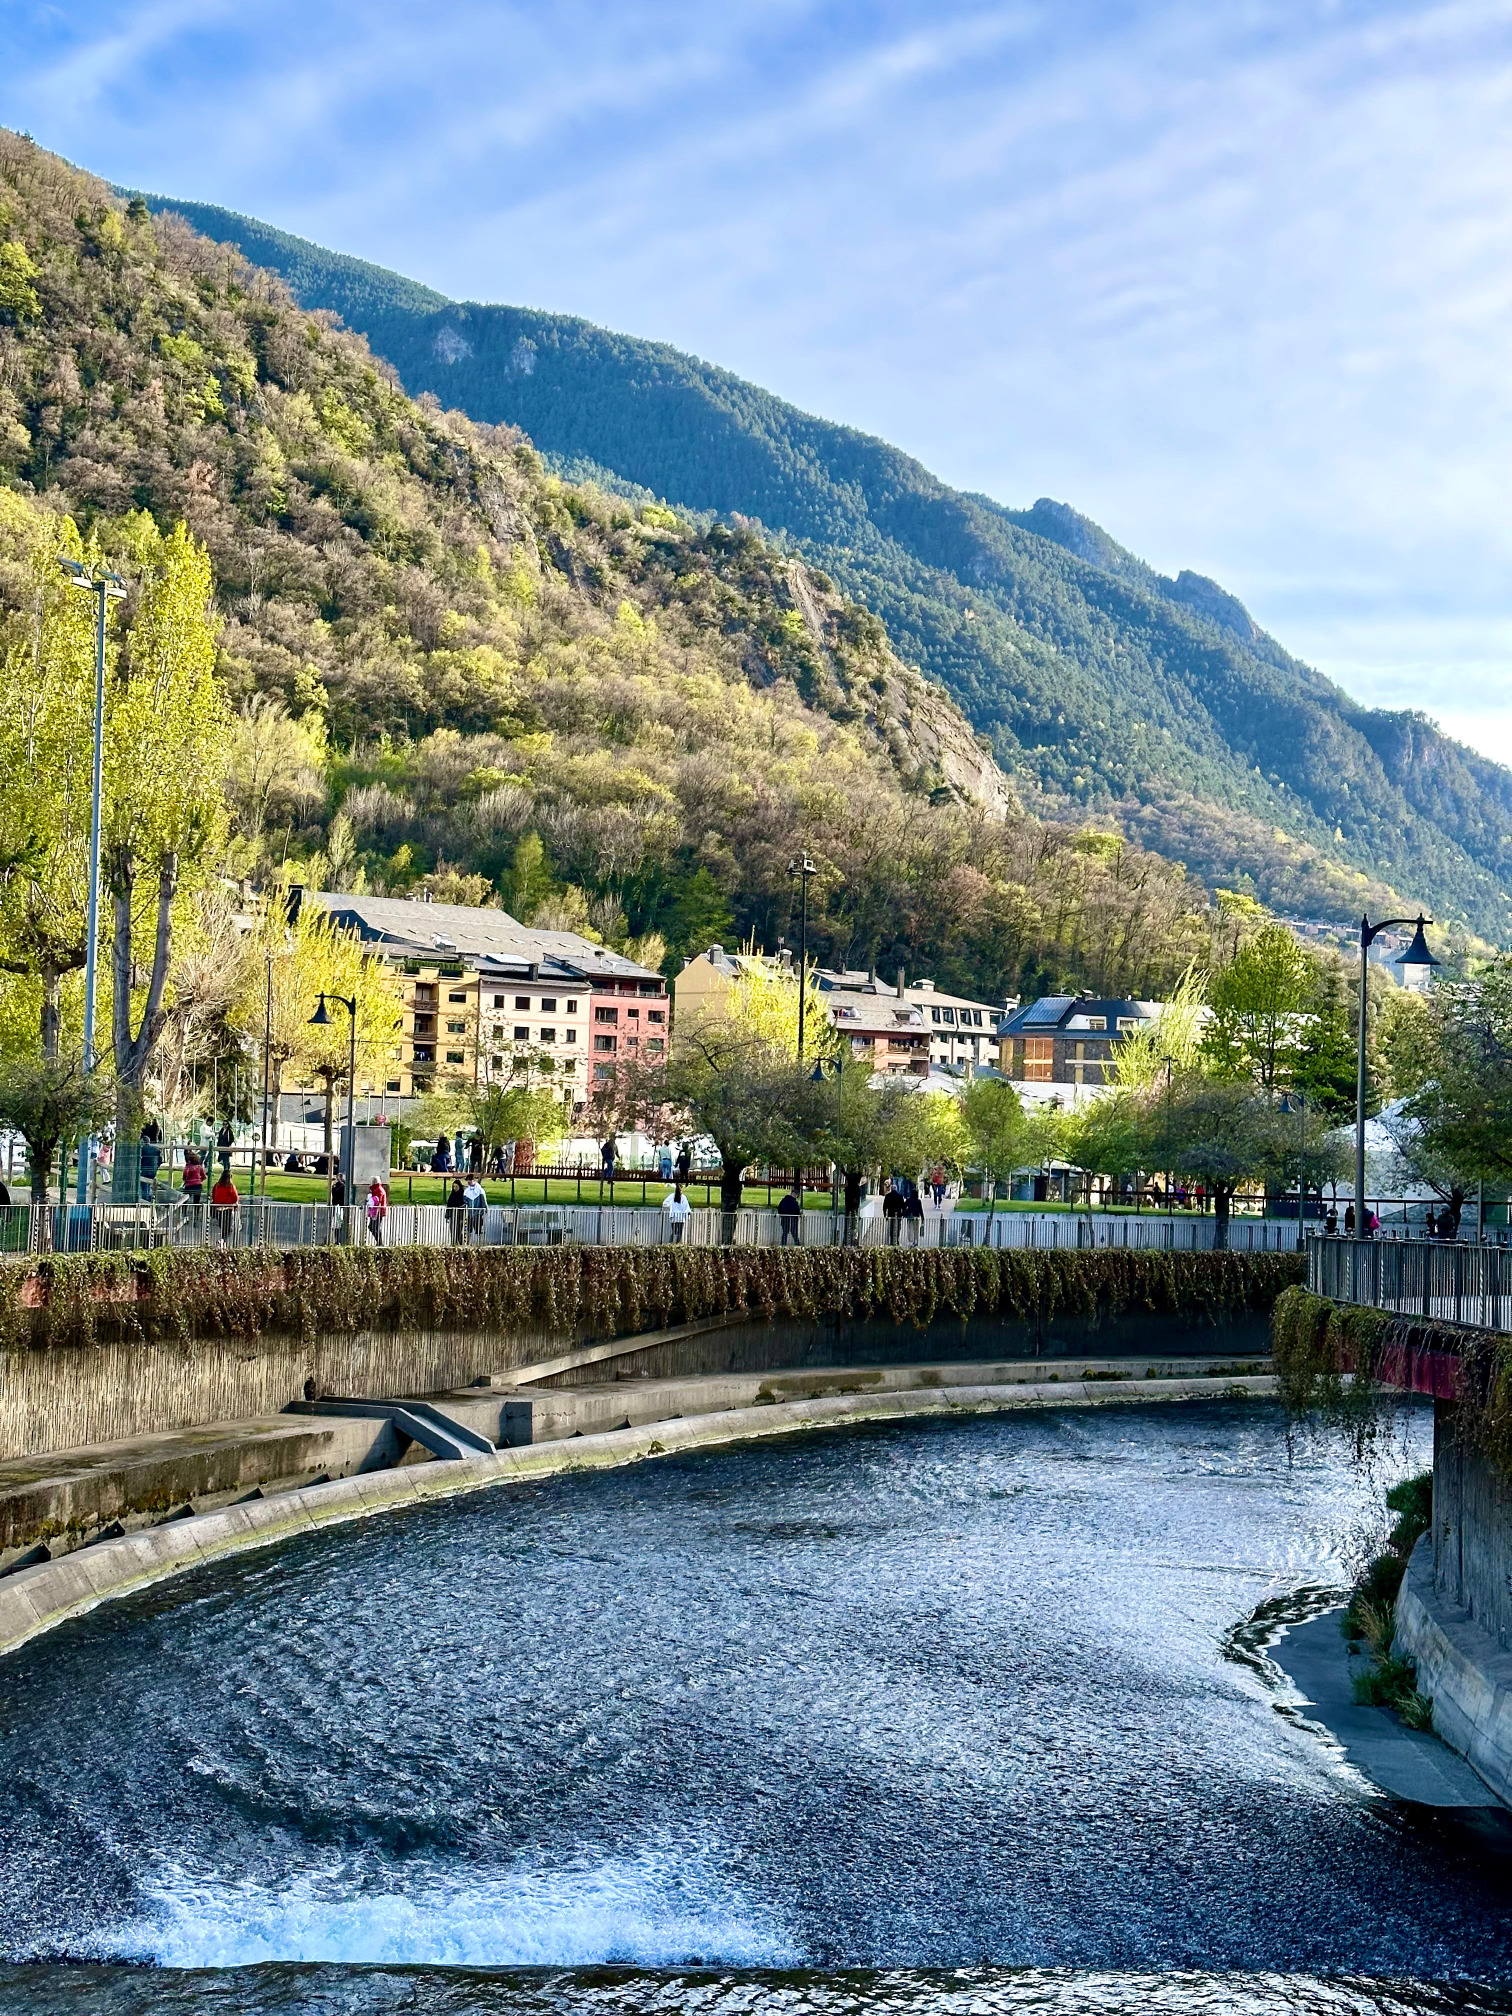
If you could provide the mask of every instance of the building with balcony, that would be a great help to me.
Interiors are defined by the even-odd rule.
[[[623,1060],[654,1062],[665,1055],[670,1011],[663,977],[575,933],[535,929],[500,911],[395,898],[317,892],[305,898],[382,955],[400,976],[404,1018],[383,1090],[401,1097],[520,1076],[553,1090],[576,1115]]]

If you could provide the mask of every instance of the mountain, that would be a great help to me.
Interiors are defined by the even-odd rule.
[[[182,520],[209,551],[220,617],[218,670],[238,713],[227,875],[257,883],[287,871],[327,887],[504,903],[516,915],[597,933],[660,959],[753,934],[769,946],[793,927],[793,861],[810,854],[809,949],[833,963],[931,970],[944,985],[989,996],[1016,988],[1082,984],[1105,993],[1153,993],[1211,946],[1220,923],[1200,884],[1117,836],[1029,816],[951,698],[894,654],[882,623],[803,558],[741,527],[689,519],[553,476],[523,434],[409,398],[361,337],[297,305],[279,277],[11,134],[0,132],[0,664],[15,692],[31,660],[39,576],[50,576],[66,511],[131,580],[145,513],[165,529]],[[26,780],[10,778],[0,798],[23,820]]]
[[[1282,649],[1220,585],[1190,572],[1164,578],[1067,505],[1043,499],[1024,511],[953,490],[888,443],[811,416],[725,371],[669,348],[544,311],[453,302],[406,279],[210,205],[148,197],[283,277],[304,307],[334,312],[394,366],[411,395],[428,394],[484,423],[518,425],[559,473],[707,517],[748,524],[792,546],[884,621],[895,648],[953,694],[1030,805],[1113,824],[1218,884],[1252,891],[1282,911],[1338,920],[1357,915],[1368,886],[1390,885],[1399,904],[1425,904],[1501,943],[1512,939],[1512,773],[1447,738],[1422,714],[1367,709]]]

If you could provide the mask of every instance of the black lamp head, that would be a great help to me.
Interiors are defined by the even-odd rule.
[[[323,992],[319,998],[318,1007],[310,1019],[311,1024],[317,1026],[325,1026],[331,1023],[333,1019],[328,1013],[326,1005],[326,997]]]
[[[1413,939],[1406,951],[1393,962],[1404,969],[1404,973],[1411,969],[1418,969],[1423,973],[1440,964],[1427,947],[1424,932],[1427,919],[1420,913],[1417,919]]]

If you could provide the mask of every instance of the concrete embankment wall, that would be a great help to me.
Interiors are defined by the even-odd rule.
[[[1473,1766],[1499,1798],[1512,1805],[1512,1539],[1512,1491],[1488,1461],[1461,1438],[1454,1403],[1435,1402],[1433,1526],[1414,1550],[1397,1604],[1396,1650],[1416,1662],[1419,1690],[1433,1698],[1435,1731]]]
[[[314,1388],[323,1395],[373,1399],[450,1391],[544,1358],[562,1345],[539,1327],[510,1329],[363,1331],[305,1337],[272,1331],[248,1337],[198,1337],[187,1342],[137,1339],[0,1352],[0,1457],[29,1456],[279,1412]],[[1044,1325],[995,1317],[939,1320],[921,1328],[883,1318],[749,1321],[620,1355],[607,1376],[662,1378],[836,1365],[875,1365],[1044,1356],[1251,1355],[1267,1350],[1265,1319],[1258,1316],[1217,1323],[1132,1313],[1100,1326],[1086,1319],[1058,1318]],[[603,1366],[588,1366],[542,1383],[594,1385],[607,1375]]]

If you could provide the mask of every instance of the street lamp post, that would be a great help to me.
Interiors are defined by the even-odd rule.
[[[1306,1119],[1307,1105],[1305,1094],[1298,1092],[1282,1094],[1280,1110],[1286,1114],[1295,1109],[1299,1114],[1299,1156],[1298,1169],[1299,1191],[1297,1251],[1305,1251],[1305,1209]]]
[[[807,967],[806,963],[807,899],[807,881],[817,873],[816,866],[805,852],[789,864],[789,874],[800,878],[800,955],[797,1054],[797,1060],[801,1064],[804,1058]]]
[[[1425,925],[1432,923],[1420,912],[1415,919],[1402,917],[1371,923],[1367,915],[1362,915],[1360,931],[1360,962],[1357,1049],[1357,1100],[1355,1156],[1355,1237],[1367,1236],[1365,1213],[1365,1137],[1367,986],[1368,950],[1373,941],[1383,930],[1410,923],[1415,924],[1414,937],[1407,950],[1394,962],[1403,968],[1404,981],[1416,973],[1425,977],[1430,969],[1439,963],[1428,950],[1424,936]]]
[[[334,1020],[327,1011],[327,999],[336,1002],[347,1010],[349,1018],[350,1041],[346,1135],[346,1153],[344,1173],[344,1203],[349,1208],[353,1200],[350,1194],[354,1176],[355,1148],[355,1117],[354,1108],[357,998],[322,992],[315,1012],[309,1020],[313,1026],[327,1026]],[[332,1173],[328,1163],[328,1210],[331,1202]]]
[[[96,647],[92,777],[91,832],[87,924],[83,1050],[83,1072],[88,1076],[95,1068],[95,1000],[98,944],[103,766],[103,725],[106,611],[108,601],[123,599],[127,590],[119,575],[102,567],[92,572],[78,561],[60,555],[59,563],[73,587],[96,597]],[[81,1205],[86,1202],[93,1142],[87,1137],[80,1140],[76,1200]]]
[[[822,1086],[827,1076],[833,1075],[837,1091],[837,1124],[843,1117],[843,1063],[839,1058],[829,1059],[821,1057],[809,1075],[811,1081]],[[836,1163],[832,1176],[831,1189],[832,1245],[838,1243],[835,1236],[835,1224],[838,1208],[838,1183],[841,1173]]]

